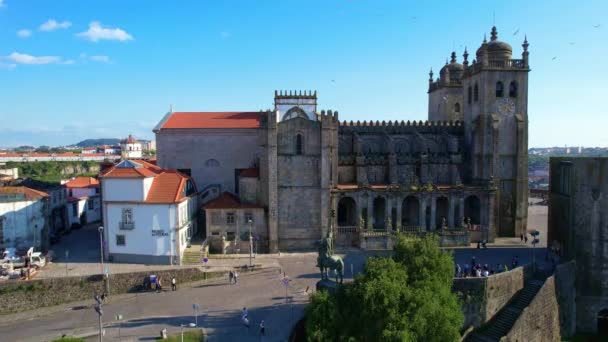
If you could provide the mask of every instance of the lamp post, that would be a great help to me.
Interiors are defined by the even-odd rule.
[[[249,227],[249,246],[250,248],[249,263],[250,269],[252,266],[252,253],[253,245],[252,228],[252,224],[253,222],[251,218],[248,219]]]
[[[103,234],[104,228],[103,226],[99,226],[98,228],[100,240],[100,259],[101,273],[103,276],[104,272],[103,251]]]

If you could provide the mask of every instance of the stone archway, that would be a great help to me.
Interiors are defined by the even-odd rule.
[[[338,205],[338,209],[337,222],[338,226],[357,226],[356,208],[356,204],[355,200],[351,197],[342,197],[339,201]]]
[[[604,337],[608,337],[608,308],[602,310],[598,313],[597,324],[597,331],[598,335]]]
[[[447,225],[447,222],[449,214],[449,202],[447,197],[442,196],[437,198],[436,202],[435,229],[441,229],[443,219],[445,218]]]
[[[407,196],[402,203],[402,227],[413,226],[420,226],[420,220],[419,216],[420,212],[420,204],[418,199],[414,196]]]
[[[373,202],[373,230],[386,230],[386,225],[385,223],[386,219],[386,199],[383,197],[376,197]]]
[[[465,217],[470,218],[472,225],[477,225],[481,224],[480,219],[480,214],[481,210],[480,201],[478,197],[474,195],[469,195],[465,200],[464,209],[464,213]]]

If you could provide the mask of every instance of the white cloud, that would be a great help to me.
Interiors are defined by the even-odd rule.
[[[133,40],[133,38],[130,34],[123,30],[119,28],[112,28],[104,27],[98,22],[94,21],[89,24],[89,29],[84,32],[78,33],[77,36],[93,42],[96,42],[100,40],[111,40],[126,41]]]
[[[106,63],[110,63],[110,60],[108,56],[101,55],[97,55],[95,56],[90,56],[90,60],[98,62]]]
[[[39,65],[44,64],[61,63],[63,58],[56,56],[40,56],[38,57],[26,54],[22,54],[17,52],[14,52],[4,58],[16,64],[20,64]]]
[[[75,63],[75,61],[73,60],[66,60],[64,61],[60,64],[71,65]]]
[[[58,22],[53,19],[51,19],[46,22],[42,24],[39,28],[40,31],[51,32],[49,31],[54,31],[58,29],[65,29],[69,28],[72,24],[68,21]]]
[[[17,31],[17,36],[21,38],[26,38],[31,36],[32,32],[30,30],[24,29],[20,29],[22,30]]]

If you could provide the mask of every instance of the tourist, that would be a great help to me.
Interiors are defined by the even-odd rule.
[[[508,270],[508,268],[506,264],[503,264],[503,272],[507,272]]]
[[[232,270],[230,270],[229,273],[229,284],[232,284],[234,276],[234,274]]]
[[[260,334],[261,336],[265,336],[265,327],[264,320],[261,320],[259,327],[260,325]]]
[[[455,277],[459,277],[461,276],[461,272],[462,272],[461,268],[459,264],[456,264]]]
[[[469,265],[467,264],[465,264],[464,275],[465,279],[468,275],[469,277]]]
[[[524,240],[524,235],[522,234],[520,234],[520,239],[522,243]]]
[[[238,279],[238,275],[236,269],[233,274],[234,283],[237,284]]]
[[[500,264],[501,263],[497,263],[496,268],[496,273],[500,273],[502,272],[502,268]]]
[[[172,289],[172,291],[176,291],[176,279],[174,276],[171,281]]]
[[[248,315],[248,311],[246,307],[243,307],[242,313],[242,317],[247,317]]]
[[[161,279],[163,279],[159,276],[157,280],[157,288],[158,292],[162,292],[162,284]]]
[[[481,269],[479,267],[478,269],[477,267],[475,276],[477,277],[481,277],[482,275]]]
[[[250,323],[247,315],[243,315],[245,316],[242,316],[242,321],[245,327],[248,329],[250,328]]]
[[[524,241],[527,245],[528,239],[527,234],[525,234],[524,239]]]

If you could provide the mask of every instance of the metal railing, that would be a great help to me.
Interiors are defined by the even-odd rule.
[[[338,234],[353,233],[357,233],[358,231],[358,227],[356,226],[338,226],[336,229],[336,233]]]
[[[132,222],[127,222],[121,221],[119,224],[120,229],[123,230],[132,230],[135,228],[135,224],[132,220]]]

